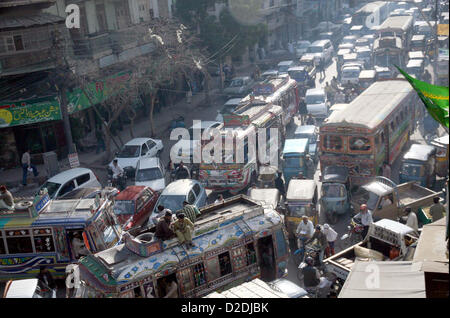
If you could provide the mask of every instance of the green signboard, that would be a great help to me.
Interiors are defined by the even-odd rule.
[[[61,120],[62,118],[59,100],[57,96],[47,96],[49,97],[38,98],[20,101],[4,101],[0,102],[0,128],[37,123],[54,120]],[[131,78],[131,72],[120,72],[103,80],[89,83],[85,89],[94,104],[102,103],[108,98],[127,88]],[[88,108],[92,106],[88,99],[81,89],[77,89],[72,92],[68,93],[68,112],[71,114]]]
[[[54,120],[61,120],[62,118],[61,112],[58,99],[55,97],[44,97],[46,98],[32,99],[16,102],[0,102],[0,128],[37,123]]]
[[[131,77],[131,72],[121,72],[103,80],[89,83],[85,88],[86,91],[89,95],[93,103],[96,104],[103,102],[108,98],[115,95],[122,90],[127,88]],[[91,107],[91,103],[87,97],[82,91],[81,89],[77,89],[72,92],[68,94],[68,102],[69,100],[68,108],[69,114],[71,114]]]

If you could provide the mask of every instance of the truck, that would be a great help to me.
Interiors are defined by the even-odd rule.
[[[389,219],[397,221],[405,214],[404,210],[408,207],[417,212],[421,208],[430,207],[433,203],[433,198],[442,195],[442,192],[436,192],[427,188],[420,186],[417,182],[413,181],[408,182],[398,185],[389,179],[384,177],[378,176],[361,187],[352,197],[353,206],[359,211],[359,206],[363,203],[367,205],[374,221],[382,219]]]
[[[365,239],[324,260],[326,270],[335,274],[340,280],[345,281],[351,270],[356,260],[361,261],[405,261],[412,260],[415,250],[416,243],[418,239],[414,234],[414,230],[407,226],[398,222],[387,219],[383,219],[371,224],[367,235]]]

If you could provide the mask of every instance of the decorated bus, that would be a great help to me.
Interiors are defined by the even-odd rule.
[[[389,80],[374,83],[364,91],[343,110],[332,114],[323,124],[320,128],[320,165],[322,174],[326,166],[344,166],[348,168],[352,184],[362,185],[372,177],[379,175],[383,162],[393,163],[400,154],[402,149],[407,143],[414,128],[414,115],[417,98],[408,82],[404,80]]]
[[[195,246],[188,249],[175,238],[163,241],[157,239],[149,233],[142,233],[132,238],[128,233],[124,234],[124,243],[104,251],[81,258],[78,265],[80,286],[74,294],[78,297],[105,297],[150,298],[166,296],[166,285],[176,283],[176,292],[172,297],[188,298],[205,296],[214,291],[221,291],[251,280],[257,278],[267,281],[286,276],[288,259],[290,252],[286,234],[281,217],[272,207],[265,207],[245,196],[240,195],[226,200],[222,203],[209,205],[201,209],[201,214],[196,221],[192,241]]]
[[[34,204],[17,203],[15,211],[0,211],[0,281],[6,281],[12,279],[20,279],[34,277],[39,273],[39,267],[45,264],[56,278],[63,278],[65,274],[65,268],[67,264],[75,262],[77,258],[73,243],[75,236],[86,246],[86,252],[97,252],[113,246],[119,241],[122,233],[120,226],[112,210],[113,202],[105,198],[73,200],[50,200],[47,193],[36,197]]]
[[[277,105],[266,104],[256,106],[250,105],[239,109],[233,114],[224,115],[224,121],[220,131],[221,132],[223,151],[221,163],[200,163],[199,181],[203,183],[206,188],[219,192],[228,191],[235,194],[244,189],[256,181],[259,169],[259,162],[256,157],[251,155],[249,143],[252,139],[251,135],[253,135],[256,150],[255,155],[259,150],[258,136],[264,128],[265,136],[266,155],[272,146],[277,148],[276,154],[278,157],[285,133],[285,128],[283,124],[283,109]],[[270,146],[270,140],[274,141],[273,136],[270,135],[271,128],[276,128],[278,132],[278,148],[273,142]],[[239,144],[243,149],[243,162],[239,162],[237,155]],[[227,136],[233,138],[233,144],[228,144],[224,141]]]

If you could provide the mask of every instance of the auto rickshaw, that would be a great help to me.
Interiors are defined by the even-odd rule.
[[[298,225],[301,221],[302,217],[305,215],[312,221],[315,226],[319,221],[318,217],[317,202],[318,200],[317,185],[314,180],[306,179],[291,179],[288,186],[285,203],[286,208],[285,217],[285,223],[290,239],[295,239],[296,237],[295,233]]]
[[[431,141],[431,144],[436,147],[437,151],[436,152],[436,174],[440,177],[447,177],[448,175],[449,150],[449,135],[447,134],[443,136],[435,139]]]
[[[275,181],[277,177],[278,170],[276,167],[267,165],[268,166],[261,166],[259,170],[259,174],[257,180],[257,187],[262,188],[275,188]]]
[[[399,183],[405,183],[411,181],[415,181],[419,182],[421,186],[430,188],[434,186],[436,179],[435,165],[436,157],[436,149],[434,146],[417,144],[413,144],[408,151],[404,154],[399,174]]]
[[[342,215],[351,210],[351,187],[348,169],[346,167],[338,166],[326,166],[321,179],[322,183],[320,205],[321,203],[321,211],[324,211],[328,221],[332,224],[336,224],[340,215]]]

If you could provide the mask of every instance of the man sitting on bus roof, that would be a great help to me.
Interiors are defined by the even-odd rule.
[[[196,219],[197,216],[201,214],[201,213],[197,207],[188,203],[187,201],[183,201],[183,207],[177,214],[178,216],[178,213],[184,213],[185,216],[189,218],[189,220],[193,223],[195,223]]]
[[[177,220],[173,225],[173,229],[178,238],[180,244],[186,243],[187,250],[188,249],[194,246],[192,242],[192,232],[194,229],[194,224],[187,218],[186,218],[184,213],[179,213],[177,216]]]
[[[172,222],[172,214],[170,210],[166,208],[165,214],[161,219],[160,217],[159,221],[156,226],[155,236],[159,239],[163,240],[167,240],[172,238],[176,235],[173,231],[170,227],[170,226]]]
[[[0,185],[0,209],[13,210],[14,210],[14,200],[12,194],[7,190],[6,186],[2,185],[1,187]]]

